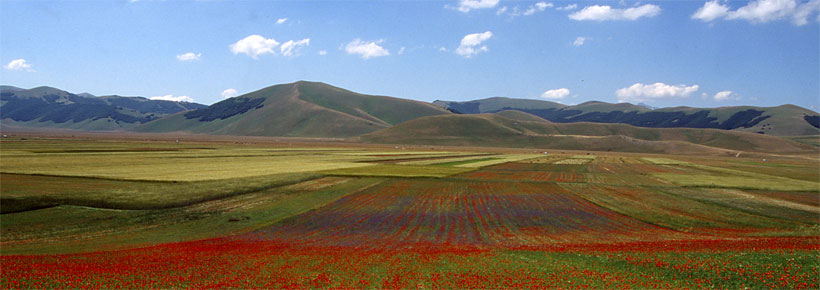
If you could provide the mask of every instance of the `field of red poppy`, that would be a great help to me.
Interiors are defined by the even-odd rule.
[[[820,185],[806,171],[799,178],[801,186],[793,190],[754,189],[754,184],[737,188],[728,183],[709,186],[678,184],[679,176],[715,175],[730,178],[740,169],[755,166],[754,160],[725,158],[717,160],[680,156],[610,155],[600,156],[555,155],[467,169],[437,171],[434,177],[401,174],[402,165],[390,164],[389,171],[350,169],[320,170],[286,178],[274,174],[275,182],[264,182],[268,175],[251,176],[233,183],[216,180],[163,183],[113,179],[84,179],[73,176],[27,175],[4,164],[0,180],[13,180],[14,187],[0,189],[0,198],[12,194],[22,203],[42,192],[49,202],[0,215],[0,289],[58,288],[634,288],[772,288],[817,289],[820,285]],[[442,153],[347,151],[324,150],[328,160],[345,156],[344,163],[356,163],[355,157],[382,167],[368,156],[392,156],[423,160]],[[751,171],[755,177],[769,178],[766,187],[790,180],[769,164]],[[790,170],[817,170],[817,159],[790,158],[779,161]],[[146,208],[124,206],[128,195],[143,189],[160,199],[141,200]],[[188,184],[207,190],[209,198],[200,201],[191,190],[184,191],[184,202],[168,196]],[[431,168],[460,166],[463,154],[454,154]],[[229,158],[237,162],[269,152],[269,147]],[[109,189],[119,200],[115,203],[90,203],[85,200],[101,200]],[[51,178],[67,186],[67,193],[47,181]],[[221,156],[232,152],[216,149],[208,154]],[[818,185],[816,190],[805,190],[808,181]],[[163,208],[164,199],[175,204]],[[83,195],[83,186],[93,188]]]
[[[817,239],[795,238],[747,238],[740,240],[702,240],[663,242],[639,242],[620,244],[593,244],[532,249],[511,249],[445,245],[432,245],[391,249],[366,249],[338,246],[304,246],[268,241],[211,240],[170,244],[133,250],[66,255],[32,256],[3,256],[2,288],[313,288],[557,288],[782,288],[813,289],[818,288]]]

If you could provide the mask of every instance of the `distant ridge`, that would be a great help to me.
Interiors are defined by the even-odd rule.
[[[453,102],[437,100],[432,103],[443,107],[455,113],[464,114],[493,113],[510,109],[523,109],[534,110],[557,109],[565,107],[565,105],[558,103],[540,100],[526,99],[519,99],[503,97],[494,97],[490,98],[464,102]]]
[[[78,95],[52,87],[43,86],[30,89],[23,89],[11,86],[0,86],[0,118],[4,126],[47,127],[83,130],[120,130],[125,129],[160,118],[167,115],[188,110],[207,107],[204,105],[193,103],[152,100],[140,97],[132,97],[110,96],[96,97],[90,94]]]
[[[221,101],[209,106],[191,103],[151,100],[139,97],[77,95],[52,87],[25,89],[9,86],[0,86],[0,115],[3,128],[38,127],[83,130],[102,130],[165,133],[175,132],[201,134],[285,137],[342,138],[370,143],[481,146],[698,154],[730,153],[740,151],[780,153],[816,153],[819,148],[812,136],[820,135],[820,117],[816,112],[791,105],[772,107],[725,107],[709,109],[682,107],[652,109],[627,103],[610,103],[595,101],[569,106],[547,101],[497,97],[467,102],[436,101],[435,104],[386,96],[366,95],[318,82],[300,81],[292,83],[275,85]],[[790,139],[767,135],[794,135]]]
[[[597,101],[591,101],[572,106],[566,106],[552,102],[539,100],[503,98],[491,98],[464,102],[436,101],[435,103],[455,113],[464,114],[494,113],[505,110],[516,110],[529,113],[550,121],[558,123],[590,122],[603,123],[620,123],[649,128],[709,128],[740,131],[779,136],[820,135],[820,127],[815,120],[820,119],[817,112],[793,105],[783,105],[775,107],[735,106],[730,107],[708,108],[677,107],[665,108],[654,108],[643,104],[637,105],[626,103],[609,103]]]
[[[174,115],[134,128],[140,132],[166,132],[181,131],[197,133],[261,136],[325,137],[352,137],[389,127],[399,123],[425,116],[451,114],[447,111],[430,103],[390,97],[360,94],[318,82],[299,81],[294,83],[276,85],[216,103],[207,108]]]
[[[421,118],[403,123],[396,126],[361,136],[361,140],[367,142],[391,144],[409,144],[506,147],[527,148],[549,148],[556,149],[691,154],[704,154],[729,153],[737,151],[788,153],[800,153],[817,152],[814,147],[777,137],[757,134],[711,129],[677,128],[644,128],[623,124],[575,123],[553,123],[546,120],[535,120],[533,115],[512,111],[503,111],[497,114],[466,114],[433,116]]]

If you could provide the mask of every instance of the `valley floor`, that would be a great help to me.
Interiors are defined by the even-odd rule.
[[[0,144],[0,288],[548,288],[819,288],[820,282],[820,161],[814,156],[780,156],[728,157],[473,148],[433,148],[327,143],[289,140],[262,144],[219,141],[29,138],[4,138]]]

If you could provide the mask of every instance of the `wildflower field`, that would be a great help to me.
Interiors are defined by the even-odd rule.
[[[712,157],[574,152],[496,152],[476,149],[358,148],[349,146],[289,147],[285,144],[247,145],[210,143],[186,144],[151,142],[46,139],[40,140],[2,140],[0,153],[0,289],[65,288],[643,288],[820,289],[820,163],[815,156],[768,156],[765,163],[758,158]]]

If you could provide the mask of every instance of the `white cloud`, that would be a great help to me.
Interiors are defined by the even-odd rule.
[[[440,47],[439,50],[441,52],[446,52],[448,51],[447,48],[443,47]]]
[[[397,54],[400,55],[404,54],[404,53],[406,49],[405,47],[401,47],[398,52]]]
[[[541,94],[541,98],[550,99],[561,99],[566,97],[570,95],[570,90],[566,88],[561,88],[557,89],[549,90]]]
[[[527,16],[535,14],[536,12],[540,12],[545,10],[547,8],[552,7],[555,5],[553,3],[539,2],[534,5],[529,7],[524,13],[523,11],[523,15]]]
[[[196,54],[192,52],[188,52],[188,53],[181,54],[176,56],[176,58],[180,61],[195,61],[200,59],[201,57],[201,53],[196,53]]]
[[[194,102],[194,101],[191,97],[185,96],[174,96],[169,94],[169,95],[158,96],[154,96],[149,98],[151,100],[161,100],[177,102]]]
[[[616,90],[616,95],[619,102],[642,102],[659,99],[672,98],[678,98],[687,97],[698,90],[699,86],[695,84],[691,86],[681,85],[666,85],[668,84],[658,82],[650,85],[646,85],[641,83],[636,83],[629,87]]]
[[[24,59],[15,59],[8,63],[4,68],[8,70],[25,71],[33,72],[32,66]]]
[[[576,47],[580,47],[580,46],[584,45],[585,42],[587,38],[585,37],[579,36],[573,41],[572,45]]]
[[[504,6],[500,8],[496,11],[496,15],[501,15],[505,13],[508,9],[508,7],[506,6]]]
[[[221,94],[222,97],[226,99],[229,98],[231,98],[237,95],[238,94],[237,90],[236,90],[232,88],[228,88],[230,89],[225,89]]]
[[[482,9],[493,8],[498,4],[499,0],[460,0],[457,9],[458,11],[466,13],[474,9]]]
[[[281,24],[285,23],[288,19],[289,18],[280,18],[276,20],[276,24]]]
[[[358,54],[361,58],[366,59],[377,57],[386,56],[390,55],[389,51],[378,44],[383,43],[383,40],[367,42],[361,40],[357,38],[352,41],[345,46],[345,51],[349,54]]]
[[[794,25],[800,26],[804,25],[808,23],[807,19],[810,15],[814,13],[818,13],[817,21],[820,22],[820,12],[820,0],[812,0],[798,6],[792,17],[792,21]]]
[[[259,55],[268,54],[275,54],[274,49],[280,44],[274,39],[267,39],[259,35],[250,35],[230,45],[230,49],[235,55],[241,53],[248,55],[252,58],[257,59]]]
[[[487,46],[481,46],[481,42],[482,43],[492,37],[492,31],[485,31],[487,32],[469,34],[463,37],[458,48],[455,51],[455,53],[464,57],[469,58],[479,53],[488,51]]]
[[[576,12],[569,15],[569,19],[580,21],[588,20],[597,21],[620,20],[628,20],[633,21],[643,17],[653,17],[659,14],[661,10],[659,6],[651,4],[647,4],[639,6],[625,9],[614,8],[606,5],[598,5],[588,6],[579,11]]]
[[[539,2],[535,4],[536,8],[540,11],[544,11],[547,8],[553,7],[555,5],[552,3],[543,2]]]
[[[723,91],[716,93],[713,97],[715,101],[721,101],[728,100],[734,97],[736,99],[737,99],[734,95],[732,91]]]
[[[290,40],[284,43],[280,46],[280,50],[283,56],[293,56],[298,55],[299,50],[304,46],[309,46],[310,39],[306,38],[298,41]]]
[[[710,22],[716,19],[739,20],[745,20],[752,23],[763,23],[790,18],[794,25],[801,26],[808,23],[808,18],[812,15],[820,12],[820,0],[812,0],[801,3],[797,0],[759,0],[748,2],[748,4],[735,10],[730,10],[728,6],[719,3],[718,0],[714,0],[707,3],[692,15],[692,19],[697,19],[706,22]]]
[[[751,2],[745,6],[741,7],[734,11],[730,12],[726,17],[726,19],[741,19],[757,23],[762,23],[784,18],[790,14],[796,9],[797,5],[796,0],[759,0]]]
[[[572,10],[577,9],[577,4],[572,4],[565,6],[556,8],[556,10]]]
[[[505,13],[512,18],[517,17],[522,15],[522,13],[520,7],[516,6]]]
[[[516,6],[509,10],[507,6],[501,8],[496,11],[496,15],[506,14],[512,18],[520,16],[529,16],[533,15],[538,12],[544,12],[547,8],[554,7],[554,3],[545,2],[541,1],[527,7],[526,10],[522,10],[520,7]]]
[[[327,54],[327,51],[325,50],[321,50],[317,52],[319,53],[318,54],[323,56]]]
[[[697,10],[690,18],[700,20],[705,22],[709,22],[715,19],[724,17],[728,14],[729,8],[728,6],[719,3],[719,0],[716,0],[704,3],[704,6]]]

